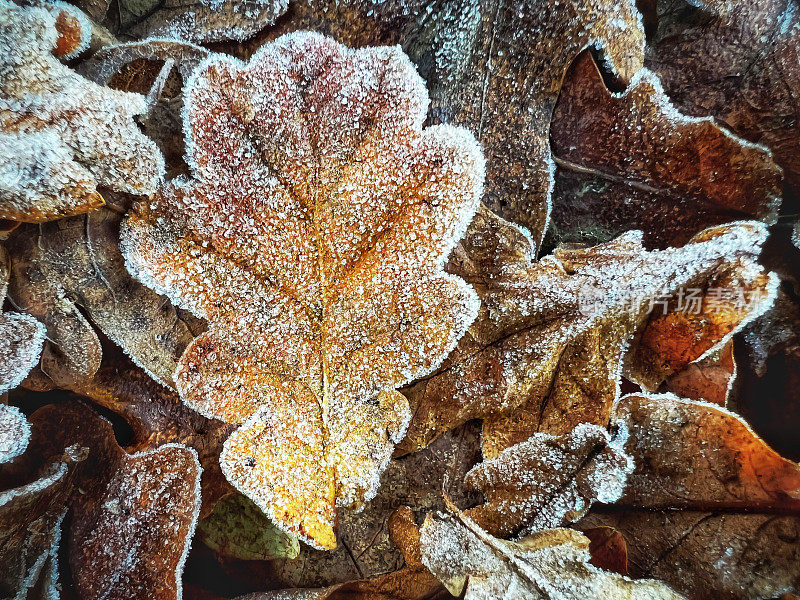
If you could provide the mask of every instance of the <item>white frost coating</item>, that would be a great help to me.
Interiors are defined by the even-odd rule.
[[[0,404],[0,464],[8,462],[20,455],[24,452],[28,445],[31,433],[31,428],[24,414],[16,407],[4,404]]]
[[[147,110],[144,96],[102,87],[85,79],[58,61],[50,52],[55,46],[58,37],[53,16],[44,8],[20,7],[6,0],[0,1],[0,131],[13,137],[4,140],[6,146],[12,142],[34,160],[26,171],[14,163],[7,147],[3,150],[4,178],[13,178],[0,186],[0,218],[40,221],[78,213],[75,204],[87,204],[91,209],[98,205],[95,183],[129,193],[146,194],[153,193],[164,172],[163,158],[155,143],[142,134],[133,118]],[[64,187],[53,193],[54,182],[48,179],[55,171]],[[36,197],[36,202],[20,207],[20,201]],[[66,156],[68,161],[59,169],[55,163]],[[44,133],[29,141],[17,139]],[[28,182],[13,181],[14,173]],[[9,198],[5,190],[18,191]],[[64,198],[71,194],[73,198],[65,204]],[[28,189],[19,190],[22,183]]]
[[[477,316],[480,300],[463,280],[444,272],[444,264],[479,206],[485,167],[479,145],[467,130],[446,125],[423,128],[429,102],[424,83],[399,47],[349,49],[316,33],[297,31],[259,49],[247,64],[226,56],[210,56],[187,78],[183,116],[187,156],[193,179],[175,179],[127,220],[120,236],[127,267],[137,279],[210,322],[210,330],[189,345],[176,372],[176,386],[184,401],[202,414],[245,425],[228,442],[222,458],[226,475],[264,509],[274,498],[255,499],[258,489],[265,495],[279,473],[255,475],[253,451],[247,452],[246,440],[258,429],[257,453],[284,452],[264,421],[300,419],[297,414],[282,414],[278,404],[290,402],[321,408],[318,432],[296,431],[303,443],[324,445],[327,463],[336,467],[336,504],[357,508],[376,492],[380,473],[409,423],[408,403],[389,392],[437,368]],[[327,484],[309,484],[307,491],[286,493],[293,498],[326,493]],[[288,470],[292,461],[321,461],[321,457],[286,457]],[[325,477],[318,467],[304,472],[307,477]]]
[[[46,331],[44,325],[29,315],[20,313],[0,313],[0,395],[18,386],[34,366],[38,363],[46,336]]]
[[[476,465],[465,476],[465,486],[483,491],[488,503],[474,510],[483,517],[475,519],[482,523],[484,519],[505,522],[497,530],[511,533],[518,531],[520,536],[576,521],[587,512],[594,502],[612,503],[621,497],[634,466],[633,459],[623,450],[628,433],[624,423],[613,440],[607,430],[597,425],[582,422],[568,434],[559,436],[538,432],[525,441],[504,450],[496,457]]]
[[[548,530],[528,537],[518,543],[498,539],[485,532],[467,517],[459,513],[454,517],[448,514],[434,513],[428,515],[421,529],[420,543],[423,563],[455,596],[464,595],[465,600],[602,600],[629,598],[640,600],[678,600],[682,597],[660,582],[649,580],[635,581],[620,575],[603,571],[590,564],[589,541],[576,531],[565,529]]]

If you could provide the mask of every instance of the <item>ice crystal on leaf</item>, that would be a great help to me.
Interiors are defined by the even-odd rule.
[[[567,433],[582,421],[608,426],[613,401],[618,397],[620,373],[652,390],[668,377],[725,345],[733,334],[772,303],[778,280],[755,262],[767,234],[763,223],[743,221],[704,230],[683,247],[647,252],[643,249],[641,232],[631,231],[612,241],[591,248],[561,249],[535,263],[532,245],[521,230],[483,209],[473,222],[447,269],[474,284],[482,300],[479,316],[437,373],[405,390],[415,414],[402,450],[415,450],[448,429],[473,418],[484,418],[483,452],[487,459],[540,431],[556,435]],[[685,309],[685,293],[691,289],[704,296],[707,290],[741,290],[747,302],[730,301],[713,307],[706,303],[699,311]]]
[[[579,425],[571,432],[562,436],[537,433],[527,440],[505,450],[495,458],[476,465],[466,476],[464,485],[484,491],[486,503],[467,511],[468,516],[494,536],[507,537],[520,531],[525,534],[575,521],[586,513],[594,501],[613,502],[621,496],[629,473],[633,468],[633,460],[620,449],[625,437],[624,433],[612,442],[611,437],[606,430],[596,425],[585,423]]]
[[[61,63],[50,51],[58,48],[61,35],[56,28],[57,22],[50,10],[36,7],[23,8],[5,0],[0,0],[0,219],[39,222],[88,211],[102,204],[103,200],[96,190],[97,184],[132,193],[148,194],[154,192],[163,172],[163,159],[155,144],[140,132],[133,118],[146,110],[144,96],[111,90],[86,80]]]
[[[474,319],[479,304],[470,286],[443,271],[444,262],[477,208],[483,182],[483,158],[475,139],[464,130],[448,126],[422,127],[429,103],[424,85],[408,59],[396,46],[351,50],[322,35],[302,32],[285,36],[259,50],[247,65],[214,56],[199,67],[186,87],[185,137],[194,179],[172,181],[130,215],[122,243],[133,274],[210,322],[210,331],[196,339],[181,357],[175,379],[182,398],[202,414],[245,425],[228,439],[221,460],[226,476],[282,527],[321,549],[335,547],[335,505],[357,508],[375,493],[379,476],[411,418],[407,401],[396,388],[435,369]]]
[[[27,446],[30,435],[30,427],[24,415],[18,408],[4,404],[0,404],[0,464],[10,461],[23,452]]]
[[[606,572],[590,564],[589,539],[572,529],[549,529],[535,533],[517,542],[512,542],[495,538],[476,525],[471,519],[452,507],[453,514],[429,513],[421,529],[422,562],[441,580],[452,594],[470,600],[493,600],[499,598],[511,600],[677,600],[684,598],[664,584],[653,580],[635,581],[615,573]]]
[[[40,356],[45,336],[45,330],[43,325],[29,315],[18,313],[4,313],[0,310],[0,394],[16,387],[36,364]],[[4,248],[0,246],[0,308],[5,300],[9,276],[8,254]]]

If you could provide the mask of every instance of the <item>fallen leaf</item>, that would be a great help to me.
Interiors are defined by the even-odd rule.
[[[114,33],[125,38],[166,38],[197,43],[217,42],[224,40],[245,40],[270,25],[287,10],[288,0],[250,0],[243,2],[232,0],[202,0],[191,5],[191,10],[187,10],[187,5],[179,0],[166,0],[159,2],[148,0],[119,0],[120,22]]]
[[[132,193],[147,194],[154,192],[163,173],[163,159],[154,143],[139,131],[133,118],[146,110],[145,97],[114,91],[97,85],[81,77],[60,62],[50,52],[56,45],[59,36],[53,16],[45,9],[20,7],[6,0],[0,1],[0,42],[5,75],[0,86],[0,169],[3,173],[0,195],[0,219],[39,222],[87,212],[103,204],[97,185]]]
[[[575,57],[588,46],[601,51],[609,68],[627,82],[643,64],[644,32],[633,0],[565,0],[557,3],[540,0],[528,0],[519,4],[464,2],[457,0],[439,0],[432,2],[341,0],[332,1],[300,0],[292,3],[289,14],[265,35],[269,38],[290,31],[309,29],[321,31],[350,46],[401,44],[427,81],[432,101],[429,113],[431,122],[457,123],[474,131],[488,161],[484,203],[504,217],[529,229],[538,247],[549,221],[553,166],[548,139],[552,113],[566,70]]]
[[[572,529],[551,529],[538,532],[517,542],[511,542],[495,538],[484,531],[465,516],[455,511],[455,515],[431,512],[421,529],[422,562],[441,580],[452,594],[469,600],[516,599],[573,599],[577,600],[598,599],[619,600],[627,598],[676,599],[683,598],[664,584],[653,580],[635,581],[616,573],[605,572],[590,564],[589,539]]]
[[[590,539],[589,550],[592,557],[590,563],[600,569],[626,575],[628,574],[627,559],[627,548],[625,540],[620,532],[610,527],[597,527],[583,530],[581,533]]]
[[[14,271],[8,294],[16,306],[40,320],[47,328],[48,338],[43,355],[39,376],[26,383],[37,389],[56,387],[74,389],[94,375],[101,363],[102,349],[97,331],[101,332],[117,345],[153,378],[164,385],[174,387],[173,377],[179,358],[194,336],[184,316],[178,314],[171,303],[131,277],[126,268],[118,246],[121,215],[107,209],[101,209],[91,213],[37,226],[20,227],[7,241]]]
[[[275,526],[251,500],[241,494],[235,493],[224,497],[217,503],[212,513],[198,523],[198,538],[209,547],[221,555],[244,560],[267,560],[280,558],[295,559],[299,553],[299,544],[296,538],[286,534]]]
[[[612,526],[626,538],[631,573],[635,576],[658,577],[694,599],[717,598],[771,598],[800,585],[800,467],[769,448],[740,417],[716,405],[681,399],[671,395],[633,395],[621,399],[614,415],[631,429],[626,451],[632,455],[636,466],[622,498],[615,506],[595,508],[578,525],[582,527]]]
[[[45,336],[45,327],[29,315],[18,313],[2,313],[2,304],[5,302],[9,277],[9,258],[6,250],[0,245],[0,395],[18,386],[39,360]]]
[[[664,92],[657,76],[646,68],[638,72],[627,89],[617,94],[608,90],[591,55],[585,51],[568,72],[553,114],[550,137],[554,159],[557,165],[553,217],[554,237],[563,242],[597,243],[606,241],[630,229],[642,229],[647,247],[681,245],[706,227],[743,219],[758,219],[770,224],[775,223],[781,200],[782,171],[773,161],[769,150],[731,134],[708,117],[690,117],[678,112]]]
[[[612,503],[621,496],[633,466],[632,459],[621,450],[626,437],[624,433],[613,440],[604,428],[586,423],[578,425],[568,434],[557,436],[536,432],[532,437],[505,450],[496,457],[478,464],[466,475],[464,483],[469,488],[482,490],[486,501],[464,513],[479,526],[493,536],[504,538],[522,536],[572,523],[584,516],[594,502]]]
[[[0,556],[0,564],[13,564],[13,570],[0,569],[3,574],[27,573],[25,580],[10,581],[12,595],[43,580],[43,566],[37,568],[33,561],[52,564],[47,576],[49,585],[57,587],[58,568],[55,558],[61,543],[65,544],[72,581],[81,599],[177,599],[181,597],[181,573],[197,518],[200,498],[199,481],[200,469],[195,452],[177,444],[167,444],[150,451],[128,454],[117,445],[111,425],[79,402],[43,406],[31,416],[32,438],[27,451],[16,461],[0,469],[0,480],[5,482],[32,470],[39,464],[53,464],[46,476],[28,485],[5,492],[5,522],[13,525],[0,527],[6,538],[2,546],[14,552]],[[60,528],[66,510],[71,517],[65,523],[63,543]]]
[[[800,191],[799,112],[795,99],[800,87],[800,70],[798,66],[798,42],[800,38],[800,24],[792,3],[787,0],[770,0],[757,3],[703,0],[690,3],[679,1],[658,3],[658,22],[648,46],[646,65],[660,76],[668,95],[684,113],[701,116],[712,115],[738,135],[771,148],[776,162],[784,169],[787,186],[795,195]]]
[[[519,229],[484,210],[475,219],[447,269],[474,285],[483,303],[479,316],[438,372],[404,389],[415,415],[400,451],[414,451],[443,431],[473,418],[484,418],[484,455],[488,458],[540,431],[560,436],[584,421],[607,426],[613,401],[617,397],[623,357],[628,378],[656,388],[665,379],[725,344],[732,334],[765,309],[773,299],[777,280],[755,263],[766,234],[764,225],[756,222],[741,222],[705,230],[683,247],[644,251],[640,232],[629,232],[611,242],[586,249],[562,249],[534,263],[532,245]],[[737,305],[737,297],[715,303],[704,300],[699,314],[691,314],[681,293],[694,289],[702,300],[708,289],[741,289],[753,302]]]
[[[477,206],[483,176],[483,161],[474,139],[463,130],[445,126],[422,129],[427,103],[423,82],[398,48],[351,50],[317,34],[291,34],[265,47],[245,66],[220,57],[206,62],[187,85],[187,139],[195,180],[173,182],[129,216],[122,244],[133,274],[210,322],[210,332],[195,339],[181,358],[176,378],[181,397],[201,414],[245,425],[229,438],[220,460],[227,478],[282,528],[321,548],[335,548],[335,504],[356,508],[373,496],[394,444],[402,437],[410,415],[406,399],[393,389],[436,368],[475,316],[477,301],[471,288],[440,269]]]

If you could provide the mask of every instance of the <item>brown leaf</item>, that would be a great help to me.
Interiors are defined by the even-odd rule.
[[[26,419],[24,414],[16,407],[4,404],[0,397],[0,464],[8,462],[12,460],[24,452],[27,447],[31,433],[30,426]]]
[[[798,146],[800,116],[796,99],[800,86],[800,70],[798,66],[798,39],[800,27],[793,3],[787,0],[768,0],[756,3],[742,2],[729,3],[718,0],[703,0],[690,7],[683,1],[662,2],[658,6],[658,25],[650,41],[646,65],[660,76],[670,97],[680,109],[688,114],[702,116],[712,115],[737,134],[771,149],[777,163],[783,168],[789,189],[796,195],[800,188],[800,154]]]
[[[178,360],[194,336],[183,316],[178,314],[170,302],[133,279],[126,269],[118,245],[121,216],[107,208],[92,213],[38,226],[21,227],[7,242],[12,259],[13,273],[9,294],[15,305],[43,322],[47,328],[48,336],[38,376],[26,383],[32,388],[46,389],[54,386],[75,389],[91,378],[100,366],[102,351],[97,329],[120,347],[154,379],[168,386],[175,386],[173,378]]]
[[[733,342],[730,341],[713,355],[687,365],[685,369],[677,372],[670,376],[662,385],[660,391],[671,392],[677,396],[689,399],[702,400],[725,407],[736,379],[737,367],[733,351]]]
[[[579,58],[566,77],[551,125],[551,144],[557,166],[553,218],[557,239],[566,242],[599,243],[630,229],[642,229],[646,246],[682,245],[703,228],[741,219],[758,219],[774,224],[781,201],[782,171],[773,162],[769,151],[731,134],[709,118],[686,117],[677,110],[663,91],[658,76],[646,69],[639,71],[628,88],[617,95],[608,90],[591,55],[586,51]]]
[[[620,400],[615,416],[629,426],[631,434],[625,450],[633,456],[636,467],[618,507],[594,510],[578,524],[582,527],[611,526],[621,531],[627,541],[630,571],[634,576],[653,576],[664,580],[692,598],[769,598],[800,585],[800,466],[779,456],[756,436],[742,419],[720,407],[667,395],[629,395]]]
[[[557,436],[540,433],[501,452],[497,457],[478,464],[466,475],[465,485],[469,488],[482,490],[485,498],[485,503],[466,511],[466,515],[491,535],[503,538],[522,536],[572,523],[584,516],[594,502],[612,503],[621,496],[633,464],[632,459],[623,452],[624,435],[613,440],[605,429],[592,424],[580,424],[568,434]]]
[[[581,531],[590,540],[589,551],[592,557],[590,563],[598,568],[624,575],[628,575],[627,560],[627,549],[625,539],[619,531],[610,527],[597,527]]]
[[[486,204],[504,217],[529,228],[536,244],[540,244],[548,219],[553,167],[548,140],[551,116],[565,72],[575,57],[586,47],[600,48],[610,68],[627,82],[643,63],[644,34],[634,1],[566,0],[557,3],[535,0],[514,4],[452,0],[428,2],[341,0],[326,2],[303,0],[292,3],[289,13],[267,36],[303,29],[323,31],[349,46],[401,44],[428,83],[432,100],[430,121],[461,124],[475,133],[487,157]]]
[[[244,67],[222,57],[208,61],[187,86],[187,139],[195,180],[173,182],[128,218],[124,246],[133,274],[210,321],[211,331],[197,338],[183,354],[177,372],[177,387],[188,404],[203,414],[244,425],[227,440],[221,460],[227,478],[283,528],[320,548],[335,548],[335,504],[356,508],[375,493],[379,476],[410,417],[406,399],[393,389],[436,368],[475,316],[477,300],[465,282],[441,272],[442,266],[478,204],[483,174],[481,150],[465,130],[444,126],[422,129],[427,100],[422,80],[397,47],[352,51],[318,34],[291,34],[265,47]]]
[[[127,0],[119,0],[120,18],[114,33],[125,38],[166,38],[198,43],[215,42],[225,40],[244,40],[270,25],[287,10],[288,0],[254,0],[244,3],[233,0],[202,0],[188,7],[180,0],[166,0],[162,2]]]
[[[55,18],[42,8],[22,8],[4,0],[0,4],[0,37],[5,50],[2,59],[6,75],[0,84],[0,159],[5,174],[0,192],[0,219],[39,222],[86,212],[102,205],[103,201],[95,186],[100,185],[127,192],[144,194],[153,193],[163,173],[163,159],[156,146],[139,131],[133,117],[146,111],[145,99],[141,96],[114,91],[97,85],[79,76],[50,54],[59,39]]]
[[[430,513],[421,530],[422,561],[445,585],[453,595],[464,595],[471,600],[491,600],[502,597],[511,600],[535,599],[584,600],[593,599],[616,600],[640,598],[677,600],[682,597],[660,582],[651,580],[634,581],[621,575],[600,570],[589,563],[589,539],[572,529],[551,529],[538,532],[517,542],[501,540],[489,535],[464,515],[455,511],[455,515]]]
[[[111,425],[85,406],[75,402],[42,407],[30,417],[33,434],[27,452],[0,472],[0,480],[5,483],[36,469],[36,465],[54,463],[51,478],[60,487],[51,490],[46,477],[22,489],[37,492],[39,496],[12,490],[4,496],[24,501],[8,504],[7,517],[15,526],[1,528],[9,537],[3,548],[35,548],[35,555],[29,559],[54,560],[61,542],[60,523],[66,510],[70,515],[63,541],[67,548],[72,579],[80,598],[139,599],[176,599],[180,597],[180,577],[199,508],[199,483],[200,467],[195,453],[182,445],[167,444],[151,451],[128,454],[117,445]],[[41,554],[36,545],[36,535],[47,537],[49,555]],[[55,586],[58,569],[54,564],[48,575]],[[19,560],[19,553],[0,560]]]
[[[475,285],[483,304],[477,320],[438,372],[405,389],[415,415],[401,449],[406,452],[424,445],[442,431],[472,418],[484,418],[484,455],[488,458],[540,431],[557,435],[567,433],[579,423],[592,422],[605,427],[618,390],[621,359],[626,356],[626,377],[653,386],[725,343],[734,332],[771,303],[777,281],[754,262],[767,232],[758,222],[742,222],[705,230],[682,248],[645,252],[638,232],[630,232],[606,244],[586,249],[561,249],[535,263],[531,244],[516,227],[484,211],[477,216],[448,268]],[[681,290],[695,289],[700,292],[725,286],[740,288],[750,294],[753,303],[737,307],[735,299],[722,300],[712,307],[707,300],[696,315],[679,306]],[[665,306],[657,302],[664,294],[674,296]]]
[[[9,278],[9,258],[6,250],[0,245],[0,395],[18,386],[38,361],[44,344],[45,332],[44,326],[29,315],[18,313],[2,313],[2,305],[6,298],[7,287]]]

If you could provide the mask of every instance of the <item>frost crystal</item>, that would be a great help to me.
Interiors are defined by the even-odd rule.
[[[7,462],[15,458],[24,452],[28,444],[31,431],[24,414],[20,412],[18,408],[0,403],[0,464]]]
[[[122,243],[132,274],[210,322],[210,331],[196,339],[182,356],[175,379],[183,400],[202,414],[245,425],[230,437],[220,460],[227,477],[279,525],[319,547],[334,548],[335,504],[356,508],[373,496],[394,444],[403,437],[410,415],[406,399],[394,389],[437,368],[475,317],[479,302],[465,282],[442,271],[446,259],[476,210],[482,190],[483,160],[478,144],[467,131],[446,125],[422,129],[428,105],[425,85],[399,47],[349,49],[321,35],[302,32],[287,35],[259,50],[247,65],[226,57],[212,57],[199,67],[187,85],[184,122],[188,157],[195,179],[173,181],[129,217]]]
[[[0,0],[0,219],[38,222],[88,211],[102,204],[103,200],[95,189],[96,184],[131,193],[152,194],[163,173],[163,159],[155,144],[139,131],[132,117],[144,113],[146,106],[144,97],[99,86],[81,77],[59,62],[50,51],[58,46],[59,37],[52,11],[36,7],[22,8],[6,0]]]

